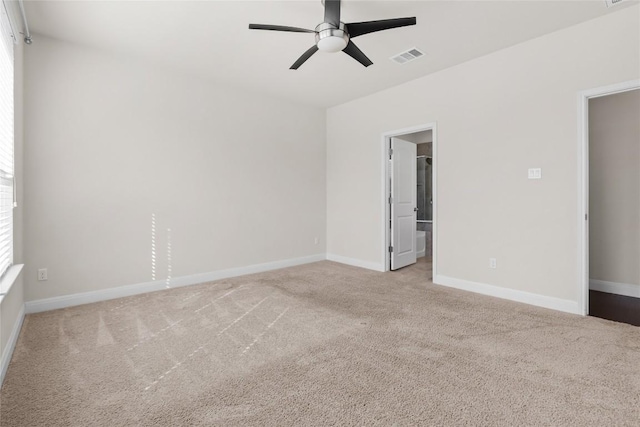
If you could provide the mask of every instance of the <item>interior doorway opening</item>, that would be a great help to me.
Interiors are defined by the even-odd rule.
[[[640,326],[640,239],[640,88],[630,91],[589,99],[589,303],[589,315]]]
[[[640,267],[637,261],[640,257],[640,122],[640,82],[638,80],[582,92],[579,96],[580,120],[580,202],[579,218],[581,230],[580,237],[581,258],[580,265],[579,295],[583,314],[636,325],[640,326]]]
[[[436,123],[430,123],[383,134],[384,170],[383,196],[385,211],[383,232],[385,244],[385,271],[397,270],[410,265],[418,264],[425,269],[431,279],[435,273],[437,252],[437,206],[436,201],[437,159],[436,155],[437,145]]]

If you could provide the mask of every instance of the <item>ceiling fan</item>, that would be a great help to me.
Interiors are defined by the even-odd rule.
[[[319,50],[327,52],[334,52],[343,51],[366,67],[373,65],[370,60],[350,39],[369,33],[401,27],[415,25],[416,17],[380,20],[352,23],[344,23],[340,21],[340,12],[341,4],[340,0],[324,0],[324,21],[313,30],[295,27],[263,24],[249,24],[249,29],[266,30],[290,32],[315,33],[316,44],[306,51],[289,69],[296,70],[315,53]]]

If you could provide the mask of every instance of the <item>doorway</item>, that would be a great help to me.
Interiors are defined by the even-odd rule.
[[[581,209],[580,214],[581,230],[581,267],[580,294],[584,314],[640,326],[640,217],[640,104],[640,80],[583,92],[579,96],[581,127]]]
[[[432,278],[435,274],[437,251],[437,156],[437,135],[435,122],[423,125],[387,132],[382,135],[383,163],[383,201],[385,214],[383,224],[385,271],[399,270],[404,267],[418,263],[427,270]]]

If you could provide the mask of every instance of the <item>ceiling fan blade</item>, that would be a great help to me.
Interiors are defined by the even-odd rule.
[[[318,49],[316,45],[314,45],[303,54],[289,69],[296,70],[305,62],[315,53],[319,50]]]
[[[340,24],[340,0],[324,0],[325,12],[324,18],[324,22],[329,23],[333,25],[338,28]]]
[[[370,33],[385,30],[401,27],[415,25],[417,20],[414,16],[409,18],[400,18],[352,23],[346,24],[347,32],[351,38]]]
[[[266,30],[278,31],[291,32],[314,33],[316,31],[307,29],[295,27],[264,24],[249,24],[249,29]]]
[[[373,64],[367,56],[351,41],[349,41],[346,48],[343,51],[366,67],[367,67]]]

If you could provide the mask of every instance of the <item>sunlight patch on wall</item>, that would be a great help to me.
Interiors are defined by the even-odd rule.
[[[171,274],[172,270],[171,253],[171,230],[169,227],[167,230],[167,269],[166,288],[170,288]]]
[[[156,276],[156,223],[155,214],[152,213],[151,218],[151,280],[155,282]]]

